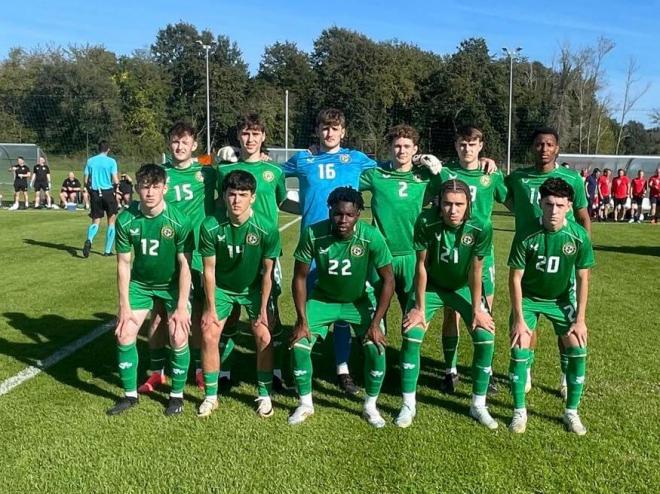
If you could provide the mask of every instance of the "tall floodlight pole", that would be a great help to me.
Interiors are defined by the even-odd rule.
[[[289,91],[285,89],[285,160],[288,161],[289,153],[288,131],[289,123]]]
[[[519,47],[512,51],[505,47],[503,51],[509,59],[510,63],[509,97],[508,120],[508,130],[507,153],[507,175],[510,174],[511,162],[511,151],[512,129],[512,107],[513,85],[513,60],[523,48]]]
[[[207,154],[211,154],[211,144],[210,111],[210,98],[209,75],[209,51],[212,45],[204,44],[202,40],[197,40],[196,43],[200,45],[205,51],[206,71],[206,114],[207,136]]]

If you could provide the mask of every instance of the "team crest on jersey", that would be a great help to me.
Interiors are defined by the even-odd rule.
[[[161,231],[161,235],[166,238],[169,239],[173,238],[175,233],[173,228],[168,225],[166,225],[162,227]]]
[[[572,242],[571,244],[570,242],[563,245],[562,250],[563,253],[568,256],[573,255],[576,251],[576,247]]]
[[[469,246],[473,244],[475,240],[473,235],[471,233],[467,233],[463,235],[461,239],[461,243],[464,245]]]
[[[356,257],[360,257],[363,256],[365,251],[363,247],[359,245],[355,245],[351,247],[351,254]]]
[[[201,171],[197,171],[195,175],[195,179],[199,182],[204,182],[204,176],[202,172]]]
[[[263,179],[267,182],[271,182],[273,181],[275,177],[273,172],[269,170],[267,170],[262,173],[262,175]]]
[[[484,175],[480,177],[480,182],[484,187],[488,187],[491,183],[491,177],[488,175]]]
[[[350,155],[348,154],[341,154],[339,157],[341,163],[346,163],[350,162]]]
[[[246,244],[254,246],[259,244],[259,236],[253,233],[248,233],[246,237]]]

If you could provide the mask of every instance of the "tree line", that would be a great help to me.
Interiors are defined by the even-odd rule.
[[[488,154],[502,160],[506,157],[508,115],[509,59],[493,56],[483,38],[464,39],[453,54],[440,55],[401,41],[377,42],[360,33],[337,27],[325,29],[315,41],[310,54],[290,42],[277,42],[265,48],[257,73],[252,76],[237,44],[226,37],[182,22],[161,28],[150,48],[121,57],[101,46],[78,46],[41,49],[29,52],[15,47],[0,64],[0,142],[35,142],[48,152],[68,155],[83,154],[101,138],[110,140],[117,155],[143,160],[154,159],[165,149],[164,133],[174,120],[190,120],[199,130],[200,144],[206,141],[206,69],[204,44],[209,45],[211,130],[213,149],[235,140],[233,126],[237,116],[246,111],[259,111],[269,125],[268,145],[283,146],[285,141],[284,91],[289,90],[289,147],[307,147],[313,140],[315,114],[323,107],[334,106],[346,112],[348,123],[347,144],[384,158],[386,151],[383,138],[388,126],[409,122],[420,130],[422,149],[444,157],[453,155],[452,138],[455,127],[473,122],[484,129]],[[524,58],[514,60],[512,161],[528,162],[531,130],[539,125],[551,125],[559,129],[564,152],[636,154],[660,154],[660,133],[627,118],[645,88],[634,85],[636,66],[632,60],[625,102],[614,102],[603,95],[606,83],[602,65],[615,43],[601,37],[594,46],[576,50],[564,45],[552,66]]]

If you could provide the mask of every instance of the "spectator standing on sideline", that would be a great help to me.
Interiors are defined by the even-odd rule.
[[[658,210],[657,206],[660,201],[660,165],[656,170],[655,175],[649,178],[648,184],[649,190],[649,198],[651,206],[651,210],[650,215],[652,223],[656,223],[659,210]]]
[[[609,213],[611,198],[611,171],[609,168],[605,168],[602,174],[598,180],[598,192],[600,200],[599,217],[602,221],[607,221]]]
[[[91,250],[92,242],[98,231],[101,218],[106,214],[108,226],[106,233],[104,256],[111,256],[115,235],[115,223],[118,207],[114,192],[114,186],[118,185],[117,165],[116,161],[108,155],[110,148],[106,141],[101,141],[98,146],[99,154],[89,159],[84,170],[84,181],[89,184],[91,209],[90,214],[92,222],[87,231],[87,237],[83,249],[83,257],[87,258]]]
[[[613,179],[612,184],[612,192],[614,199],[614,221],[624,220],[626,211],[626,202],[629,196],[630,190],[630,182],[623,169],[618,169],[617,172],[618,176]]]
[[[588,176],[585,183],[586,192],[588,201],[588,210],[590,217],[594,220],[598,219],[600,195],[598,183],[601,173],[599,168],[595,168],[590,176]]]
[[[647,188],[647,182],[644,176],[644,171],[639,170],[636,178],[632,180],[630,186],[631,194],[631,217],[629,223],[637,222],[640,223],[643,219],[643,213],[642,209],[643,201]]]
[[[34,207],[36,209],[40,208],[41,196],[42,191],[45,195],[46,199],[46,207],[50,209],[52,205],[52,199],[50,194],[51,184],[51,176],[49,167],[44,156],[40,156],[33,170],[31,184],[35,192]]]
[[[18,156],[16,164],[9,168],[9,171],[14,173],[14,196],[15,200],[13,205],[8,209],[13,210],[19,210],[20,193],[23,192],[25,208],[27,209],[29,205],[28,192],[27,194],[28,180],[30,176],[30,168],[25,164],[23,156]]]

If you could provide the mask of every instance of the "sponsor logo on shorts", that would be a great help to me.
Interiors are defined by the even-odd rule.
[[[258,245],[259,243],[259,236],[253,233],[248,233],[246,237],[246,243],[249,245]]]
[[[162,227],[161,231],[161,235],[166,238],[169,239],[173,238],[175,233],[173,228],[168,225],[166,225]]]
[[[341,163],[349,163],[351,159],[349,154],[341,154],[339,157]]]
[[[274,180],[275,176],[273,172],[269,170],[267,170],[262,173],[262,178],[267,182],[271,182]]]
[[[463,235],[461,239],[461,243],[464,245],[469,246],[473,244],[475,240],[473,235],[471,233],[467,233]]]
[[[204,182],[204,176],[202,172],[201,171],[197,171],[195,175],[195,179],[199,182]]]
[[[480,184],[485,187],[488,187],[491,183],[491,177],[488,175],[482,175],[480,179]]]
[[[362,246],[358,245],[355,245],[351,247],[351,254],[356,257],[360,257],[364,255],[365,250]]]
[[[575,254],[576,250],[576,246],[572,243],[571,244],[570,242],[563,245],[562,250],[563,253],[568,256]]]

